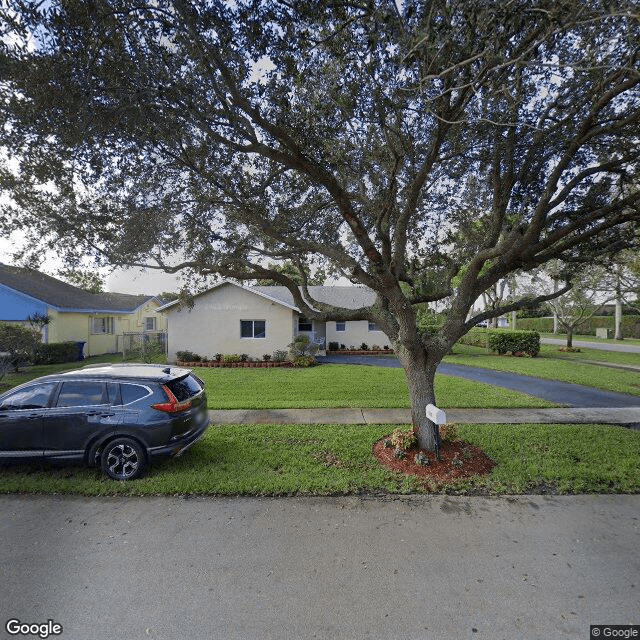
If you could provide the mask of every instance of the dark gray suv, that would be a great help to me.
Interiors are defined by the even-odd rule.
[[[152,460],[179,455],[202,437],[209,424],[206,395],[203,382],[188,369],[171,366],[139,364],[92,365],[78,370],[38,378],[0,395],[0,461],[41,460],[79,462],[100,467],[108,477],[118,480],[130,480],[139,477]]]

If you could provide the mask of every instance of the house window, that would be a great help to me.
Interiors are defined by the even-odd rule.
[[[346,331],[346,322],[344,321],[336,321],[336,332],[342,332]]]
[[[91,334],[114,334],[115,319],[112,317],[92,317],[91,320]]]
[[[156,317],[145,317],[144,320],[145,331],[155,331],[156,329]]]
[[[376,323],[369,321],[368,324],[368,330],[371,331],[380,331],[380,330]]]
[[[299,316],[298,323],[298,332],[312,332],[313,330],[312,321],[303,316]]]
[[[241,338],[266,338],[266,322],[263,320],[240,320],[241,328]]]

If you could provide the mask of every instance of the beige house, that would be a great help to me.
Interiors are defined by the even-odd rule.
[[[177,351],[190,351],[211,359],[216,354],[245,354],[257,359],[278,349],[286,350],[297,334],[307,335],[324,350],[331,342],[359,348],[362,343],[382,347],[391,343],[386,335],[373,324],[365,321],[320,322],[306,318],[295,305],[290,291],[281,286],[245,287],[229,281],[225,281],[196,296],[192,308],[175,301],[159,308],[167,317],[169,362],[177,361]],[[344,308],[355,309],[373,304],[376,294],[363,287],[312,286],[309,292],[316,300]]]
[[[43,329],[43,342],[52,343],[69,341],[84,342],[84,356],[121,352],[124,333],[148,333],[164,331],[166,327],[166,320],[163,314],[157,312],[162,302],[157,297],[112,293],[91,293],[34,270],[0,264],[0,322],[24,322],[35,313],[48,316],[50,321]]]

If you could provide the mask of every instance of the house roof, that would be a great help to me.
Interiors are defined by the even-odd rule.
[[[373,305],[376,299],[376,293],[368,288],[360,286],[309,286],[309,291],[313,299],[326,304],[348,309],[356,309]],[[251,287],[250,290],[269,296],[290,305],[295,305],[291,292],[285,286],[262,286],[258,287]]]
[[[377,295],[370,289],[359,286],[310,286],[309,291],[314,300],[338,307],[349,309],[356,309],[372,305],[375,301]],[[300,312],[299,308],[295,304],[291,293],[285,286],[266,286],[246,287],[230,281],[225,280],[215,285],[206,291],[194,296],[197,298],[225,285],[231,285],[278,303],[291,309]],[[158,309],[163,310],[179,304],[180,300],[175,300]]]
[[[91,293],[33,269],[11,266],[0,263],[0,284],[29,296],[61,311],[103,312],[114,313],[130,313],[155,296],[114,293]]]

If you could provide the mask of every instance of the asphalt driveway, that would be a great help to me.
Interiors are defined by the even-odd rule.
[[[558,404],[581,408],[613,407],[640,407],[640,397],[597,389],[580,385],[487,369],[442,363],[438,368],[439,373],[487,383],[532,395]],[[317,358],[319,362],[330,364],[359,364],[372,366],[393,367],[398,368],[402,366],[396,358],[390,357],[331,355]]]

